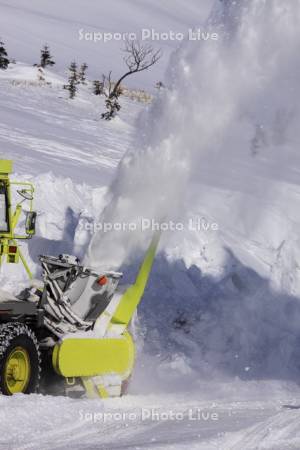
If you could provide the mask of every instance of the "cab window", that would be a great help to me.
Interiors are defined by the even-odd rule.
[[[4,181],[0,181],[0,232],[9,232],[9,223],[8,204],[8,199],[7,186],[5,182]]]

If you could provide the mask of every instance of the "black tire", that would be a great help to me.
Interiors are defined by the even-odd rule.
[[[39,384],[41,368],[41,364],[40,353],[37,339],[34,333],[27,325],[20,323],[15,323],[12,322],[0,325],[0,393],[7,395],[11,395],[16,392],[12,386],[17,384],[12,377],[8,379],[7,372],[7,364],[13,352],[20,352],[26,356],[25,358],[28,370],[26,372],[27,374],[21,382],[22,387],[17,392],[21,392],[27,394],[33,393],[37,391]]]

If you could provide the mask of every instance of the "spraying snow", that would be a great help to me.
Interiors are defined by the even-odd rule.
[[[159,368],[162,380],[173,370],[179,379],[196,374],[224,373],[248,378],[264,376],[289,377],[297,371],[297,343],[300,335],[299,272],[297,261],[299,254],[298,228],[300,215],[297,207],[300,195],[298,165],[299,80],[300,62],[293,57],[300,43],[298,25],[300,17],[300,4],[291,0],[283,3],[278,0],[268,1],[217,2],[208,22],[208,29],[218,33],[219,41],[187,42],[173,55],[169,71],[170,86],[159,98],[149,112],[141,116],[136,145],[123,159],[110,193],[111,199],[100,220],[110,222],[141,223],[141,217],[177,221],[187,224],[191,218],[203,217],[218,224],[218,232],[191,229],[187,226],[181,231],[166,233],[163,253],[157,263],[152,282],[141,308],[141,324],[145,337],[145,349],[148,360],[140,364],[149,367],[149,353],[168,360]],[[95,234],[90,247],[89,260],[94,266],[104,261],[118,267],[136,247],[136,233],[124,232]]]
[[[195,209],[195,193],[198,197],[197,203],[201,205],[202,197],[206,195],[203,183],[219,187],[243,189],[243,193],[252,193],[255,186],[257,196],[263,194],[273,196],[274,190],[268,179],[279,177],[284,180],[294,174],[293,163],[288,155],[294,158],[293,147],[298,138],[297,121],[299,111],[297,97],[300,88],[298,81],[300,64],[293,56],[300,38],[297,26],[300,8],[293,2],[276,2],[247,1],[237,2],[227,1],[217,5],[209,21],[209,26],[219,34],[219,41],[207,41],[196,45],[189,41],[173,56],[170,66],[172,85],[156,102],[149,113],[145,113],[141,118],[136,146],[123,159],[112,190],[113,198],[110,207],[105,212],[104,219],[128,222],[139,216],[181,218]],[[259,226],[258,208],[249,219],[243,220],[243,213],[246,205],[236,205],[242,214],[241,224],[232,224],[233,228],[242,224]],[[97,237],[91,250],[97,249]],[[214,212],[219,210],[219,205],[214,205]]]

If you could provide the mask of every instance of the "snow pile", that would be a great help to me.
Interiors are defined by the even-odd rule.
[[[173,353],[175,360],[170,362],[179,378],[188,375],[190,369],[209,375],[214,372],[245,377],[275,376],[290,377],[297,371],[300,307],[299,301],[300,289],[298,260],[300,255],[298,233],[300,218],[298,205],[300,192],[298,171],[299,111],[298,103],[300,62],[294,56],[300,43],[300,4],[291,0],[285,2],[235,1],[217,2],[209,21],[210,30],[219,33],[219,40],[196,44],[187,41],[173,57],[169,72],[173,87],[161,96],[148,114],[142,116],[135,148],[124,157],[111,190],[112,201],[100,219],[115,222],[140,222],[141,217],[187,222],[192,218],[202,217],[219,224],[219,232],[196,232],[188,228],[165,236],[164,251],[157,262],[152,281],[141,308],[141,325],[146,338],[146,350],[157,356],[153,366]],[[137,237],[132,233],[117,232],[108,234],[98,233],[92,241],[89,257],[94,266],[101,259],[117,265],[125,261]]]
[[[8,66],[7,70],[1,70],[0,75],[0,80],[7,80],[16,85],[20,84],[26,87],[26,83],[29,85],[46,85],[46,83],[53,84],[62,88],[64,83],[65,83],[65,79],[50,71],[46,69],[43,69],[43,72],[39,72],[39,68],[22,63],[15,63]],[[41,80],[42,76],[44,79],[44,84]]]

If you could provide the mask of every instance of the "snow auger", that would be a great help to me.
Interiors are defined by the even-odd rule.
[[[159,241],[159,235],[154,236],[139,270],[134,284],[128,287],[118,286],[123,273],[108,271],[99,273],[91,268],[83,266],[76,257],[64,254],[57,257],[51,256],[40,256],[43,278],[39,281],[35,280],[17,242],[23,239],[31,239],[35,233],[36,213],[33,209],[34,186],[30,183],[11,182],[9,177],[12,171],[12,161],[0,160],[0,262],[15,263],[22,262],[32,282],[29,287],[16,296],[0,291],[0,392],[8,396],[16,393],[53,392],[49,386],[55,386],[55,393],[67,393],[78,396],[101,397],[120,396],[124,391],[133,370],[135,358],[135,345],[128,328],[131,320],[143,295],[149,277]],[[18,223],[23,210],[25,214],[25,234],[17,234]],[[23,198],[12,211],[12,188]],[[23,208],[27,203],[27,211]]]

